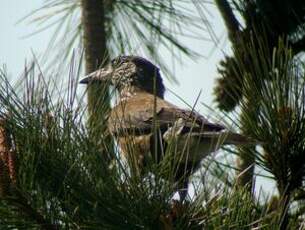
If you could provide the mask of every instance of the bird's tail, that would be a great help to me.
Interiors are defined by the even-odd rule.
[[[231,132],[227,132],[226,137],[225,135],[225,140],[224,144],[228,144],[241,145],[253,145],[258,144],[258,142],[251,139],[243,135]]]
[[[258,144],[257,141],[255,141],[247,137],[240,134],[235,133],[230,131],[221,131],[219,132],[204,132],[203,136],[207,138],[216,139],[218,139],[218,143],[219,142],[226,145],[253,145]]]

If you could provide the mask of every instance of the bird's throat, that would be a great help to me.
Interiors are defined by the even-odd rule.
[[[126,101],[130,99],[132,97],[136,95],[137,95],[137,93],[142,91],[142,90],[134,86],[129,86],[131,85],[127,86],[126,86],[120,90],[120,96],[119,101]]]

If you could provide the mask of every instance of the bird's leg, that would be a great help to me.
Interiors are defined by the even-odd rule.
[[[180,162],[181,160],[182,159],[174,158],[179,160],[179,162],[174,162],[174,166],[175,165],[177,164],[177,169],[175,175],[175,180],[178,181],[178,191],[180,199],[182,203],[185,199],[188,193],[188,184],[189,180],[188,180],[190,173],[190,169],[189,164],[186,162]],[[181,135],[183,129],[185,125],[185,121],[181,118],[177,119],[179,120],[176,120],[172,127],[168,128],[168,130],[163,134],[163,138],[168,144],[172,144],[178,141],[178,139]]]
[[[184,202],[188,193],[188,190],[189,178],[193,171],[194,166],[193,163],[180,163],[178,166],[175,176],[175,180],[178,181],[178,191],[181,203],[182,202]]]
[[[163,140],[162,138],[162,134],[160,130],[157,130],[157,135],[151,135],[150,140],[150,153],[152,158],[155,163],[159,163],[162,159],[164,156],[167,145],[166,144]]]
[[[180,200],[182,203],[185,199],[188,193],[188,182],[189,184],[188,178],[183,178],[183,182],[181,184],[181,188],[179,188],[178,192],[180,199]]]

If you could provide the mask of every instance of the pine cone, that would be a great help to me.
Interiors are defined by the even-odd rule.
[[[0,196],[2,197],[8,194],[11,183],[16,183],[16,154],[12,149],[12,144],[10,136],[8,131],[6,127],[5,128],[7,120],[5,119],[1,119],[0,122]]]
[[[14,150],[10,150],[8,154],[8,164],[7,162],[8,166],[9,176],[11,180],[12,183],[15,184],[16,184],[17,179],[16,172],[16,166],[17,168],[16,161],[16,152]]]
[[[214,89],[215,100],[217,103],[219,109],[227,112],[232,111],[239,102],[241,98],[242,94],[242,77],[235,59],[231,57],[226,56],[224,60],[220,61],[220,65],[217,70],[220,77],[218,77],[216,81],[216,85]]]

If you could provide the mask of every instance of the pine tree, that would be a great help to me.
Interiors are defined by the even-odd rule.
[[[252,65],[247,54],[248,50],[241,50],[245,41],[253,40],[259,50],[259,45],[263,44],[270,50],[266,54],[271,58],[273,54],[273,48],[277,46],[278,38],[286,39],[295,55],[305,50],[305,33],[303,28],[305,11],[305,3],[298,1],[268,1],[268,3],[264,1],[234,1],[231,6],[227,0],[214,0],[220,11],[228,31],[229,38],[233,49],[233,57],[227,57],[221,61],[218,72],[220,76],[217,80],[217,84],[214,90],[216,102],[221,110],[229,112],[235,109],[244,95],[243,84],[243,73],[236,72],[234,68],[239,65],[241,60],[237,61],[238,54],[248,66]],[[255,156],[247,152],[254,152],[254,149],[248,148],[241,148],[239,154],[239,174],[241,174],[238,179],[241,186],[248,185],[250,191],[252,191],[253,177],[255,161]],[[250,132],[251,127],[247,127],[244,117],[251,111],[241,111],[241,129],[246,135]],[[246,107],[251,109],[253,113],[257,113],[256,102],[256,98],[248,98],[249,106]],[[244,22],[239,22],[236,16],[238,12],[242,17]],[[258,41],[264,37],[264,42]],[[244,29],[241,24],[245,24]],[[234,14],[233,8],[236,10]]]

